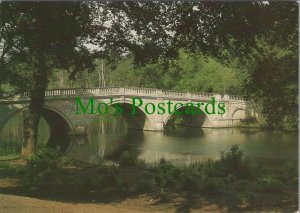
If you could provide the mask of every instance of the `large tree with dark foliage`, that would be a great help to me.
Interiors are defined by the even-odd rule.
[[[1,82],[8,82],[15,87],[17,91],[28,91],[30,95],[30,103],[28,112],[24,121],[24,139],[22,149],[22,155],[27,157],[35,153],[35,147],[37,139],[38,123],[43,108],[45,92],[49,77],[53,69],[59,67],[64,68],[68,68],[72,67],[72,73],[92,66],[92,59],[89,52],[84,45],[90,34],[91,25],[90,10],[87,4],[76,2],[18,2],[1,2],[0,6],[1,44]]]

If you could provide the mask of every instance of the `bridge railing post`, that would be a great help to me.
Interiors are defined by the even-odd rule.
[[[217,94],[214,96],[217,101],[223,100],[222,99],[222,98],[220,94]]]

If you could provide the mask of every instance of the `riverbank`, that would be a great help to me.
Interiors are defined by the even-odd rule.
[[[78,213],[81,207],[107,209],[122,208],[134,211],[165,212],[187,212],[198,211],[206,208],[210,211],[230,212],[235,211],[287,211],[291,212],[297,210],[298,192],[298,169],[296,160],[277,161],[270,159],[262,161],[256,161],[245,158],[237,146],[233,146],[230,152],[221,154],[220,160],[198,163],[187,166],[175,166],[162,159],[154,165],[149,165],[142,161],[137,159],[135,153],[124,152],[118,162],[112,162],[104,161],[94,165],[72,161],[59,156],[57,152],[49,151],[42,152],[27,162],[16,160],[0,161],[0,188],[2,199],[6,201],[8,210],[24,205],[24,201],[29,198],[34,200],[28,202],[36,203],[37,208],[45,208],[46,213],[49,206],[54,206],[71,209],[78,205]]]

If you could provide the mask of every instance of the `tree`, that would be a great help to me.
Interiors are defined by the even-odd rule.
[[[26,89],[30,94],[30,103],[27,115],[24,121],[24,139],[22,147],[22,156],[27,157],[35,153],[35,148],[37,139],[38,123],[44,103],[44,97],[48,82],[51,73],[54,68],[72,68],[72,74],[92,66],[92,57],[84,44],[89,40],[90,32],[92,20],[90,16],[90,9],[88,5],[84,3],[62,2],[58,3],[44,2],[0,2],[0,11],[1,17],[0,21],[1,29],[1,58],[0,60],[2,76],[1,82],[10,82],[17,90]],[[22,65],[26,67],[26,75],[22,75],[19,68],[15,73],[14,67]],[[15,74],[20,77],[16,83],[12,80]],[[19,83],[28,81],[27,86]]]
[[[118,51],[131,51],[134,56],[134,61],[138,63],[161,60],[166,61],[170,58],[178,56],[178,51],[182,48],[189,51],[218,58],[220,62],[227,65],[235,61],[240,70],[248,72],[249,77],[243,91],[244,96],[255,102],[259,106],[261,114],[265,119],[268,126],[282,128],[282,124],[286,121],[294,121],[292,126],[296,127],[298,114],[297,109],[297,91],[298,85],[297,81],[298,35],[298,2],[270,2],[164,2],[159,4],[152,2],[134,2],[110,3],[105,5],[105,9],[114,20],[107,32],[116,32],[122,36],[118,38]]]
[[[245,97],[254,102],[257,107],[257,111],[264,120],[266,127],[279,129],[296,130],[298,122],[298,102],[297,98],[298,90],[298,11],[298,3],[294,2],[257,2],[249,5],[238,3],[226,12],[223,20],[224,26],[219,29],[225,33],[223,40],[225,48],[228,52],[227,59],[237,58],[241,68],[249,73],[249,79],[244,88]]]
[[[237,59],[241,66],[245,64],[250,65],[245,68],[250,74],[249,86],[245,88],[245,95],[254,99],[252,95],[259,99],[262,106],[267,106],[271,99],[276,93],[262,85],[257,74],[261,73],[265,76],[273,75],[277,78],[284,77],[282,81],[277,80],[275,85],[281,89],[278,97],[289,97],[287,93],[292,92],[290,105],[282,105],[283,101],[275,101],[276,106],[275,113],[286,113],[291,105],[295,103],[294,99],[298,85],[295,78],[297,75],[295,62],[298,55],[297,51],[298,21],[298,2],[165,2],[93,2],[89,3],[27,2],[0,2],[1,17],[0,22],[1,37],[0,43],[1,47],[0,64],[2,73],[0,77],[1,83],[9,82],[17,88],[28,88],[31,98],[29,112],[24,122],[25,131],[25,137],[22,154],[27,156],[33,153],[35,148],[37,129],[37,125],[44,101],[44,94],[51,71],[55,68],[62,68],[69,69],[73,78],[78,71],[92,67],[92,58],[85,44],[93,44],[98,46],[97,53],[98,57],[106,60],[112,67],[122,55],[132,53],[134,65],[153,64],[159,60],[165,70],[172,62],[170,59],[178,57],[180,49],[212,56],[219,58],[222,63],[228,64],[232,61]],[[280,68],[273,72],[274,66],[268,62],[273,50],[277,53],[280,48],[286,51],[285,58],[280,55],[270,60],[277,63]],[[280,122],[284,119],[290,119],[285,116],[276,118],[268,112],[270,107],[265,107],[263,114],[269,116],[267,122]],[[261,41],[265,41],[272,51],[260,47]],[[158,69],[150,66],[143,71],[147,73]],[[254,54],[262,50],[266,50],[266,54]],[[296,117],[294,108],[290,111],[292,116]],[[24,77],[31,80],[31,84],[27,83]],[[253,55],[257,58],[252,61]],[[288,73],[285,77],[284,70]]]

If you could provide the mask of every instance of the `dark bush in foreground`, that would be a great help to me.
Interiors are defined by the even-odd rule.
[[[243,154],[238,146],[233,146],[229,152],[221,154],[220,160],[210,160],[206,162],[193,164],[186,166],[177,166],[172,164],[164,159],[153,165],[145,164],[145,162],[138,160],[136,153],[131,153],[127,151],[123,152],[119,164],[103,161],[96,165],[89,165],[81,163],[77,163],[73,165],[63,164],[65,158],[60,158],[60,153],[55,150],[44,150],[40,152],[35,156],[28,160],[28,164],[25,168],[25,175],[23,179],[25,187],[29,186],[29,191],[33,188],[42,192],[48,187],[52,190],[62,191],[65,186],[69,190],[77,190],[84,193],[96,192],[105,195],[124,195],[129,194],[163,192],[167,194],[172,193],[200,194],[203,196],[224,196],[242,203],[254,202],[265,193],[284,193],[285,189],[296,188],[297,184],[297,161],[288,161],[279,165],[274,163],[274,161],[253,162],[247,158],[243,158]]]
[[[59,158],[61,155],[62,154],[58,151],[54,149],[42,149],[35,155],[28,159],[27,163],[28,169],[31,169],[41,171],[49,169],[55,169],[59,167]]]
[[[258,181],[258,185],[257,186],[259,191],[266,192],[281,192],[283,188],[284,185],[281,180],[275,178],[271,176],[267,176],[262,178],[261,177]]]
[[[125,151],[121,154],[120,161],[120,166],[132,166],[136,165],[137,161],[137,154],[132,152]]]

